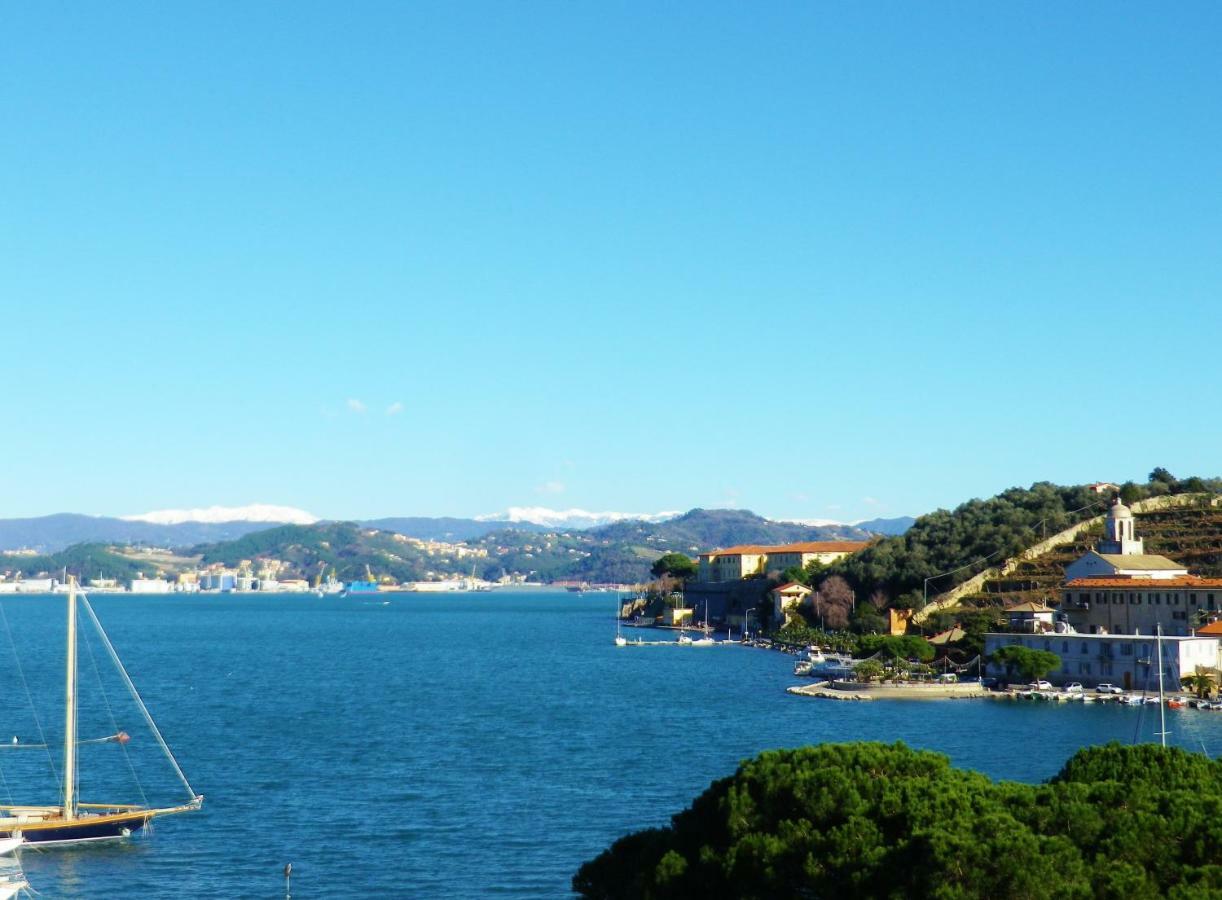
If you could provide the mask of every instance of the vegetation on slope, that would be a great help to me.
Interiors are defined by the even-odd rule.
[[[28,555],[0,557],[0,569],[7,570],[10,580],[15,580],[17,573],[21,573],[24,577],[35,577],[43,573],[59,578],[65,568],[70,575],[75,575],[81,584],[92,578],[114,578],[124,581],[142,574],[151,575],[156,566],[145,560],[139,560],[125,555],[104,544],[78,544],[56,553],[33,556]]]
[[[883,539],[867,549],[833,565],[829,571],[843,576],[861,596],[881,589],[899,606],[919,606],[923,598],[925,581],[929,579],[929,597],[941,593],[1034,544],[1052,534],[1105,512],[1111,497],[1096,494],[1085,486],[1061,486],[1041,481],[1026,489],[1014,487],[988,500],[973,499],[951,511],[939,510],[919,518],[903,536]],[[1146,485],[1125,484],[1121,491],[1134,501],[1161,494],[1222,490],[1222,480],[1194,478],[1178,480],[1162,469],[1155,469]]]
[[[996,783],[979,773],[953,768],[944,755],[912,750],[901,744],[853,743],[766,752],[742,765],[734,776],[716,781],[666,828],[649,829],[622,838],[575,873],[573,889],[587,898],[671,898],[868,897],[891,898],[1190,898],[1220,895],[1222,881],[1222,763],[1174,748],[1105,746],[1080,750],[1047,785]]]

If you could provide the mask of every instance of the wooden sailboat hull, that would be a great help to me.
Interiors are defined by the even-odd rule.
[[[203,798],[199,796],[194,802],[177,807],[159,808],[110,808],[98,813],[88,813],[68,820],[59,815],[17,821],[13,818],[0,819],[0,836],[24,837],[27,844],[34,845],[62,844],[123,839],[139,831],[154,817],[199,809]]]
[[[144,827],[148,820],[147,814],[142,816],[102,817],[96,819],[80,819],[50,823],[27,823],[9,834],[19,834],[24,837],[27,845],[39,845],[76,843],[109,840],[118,840],[128,837]]]

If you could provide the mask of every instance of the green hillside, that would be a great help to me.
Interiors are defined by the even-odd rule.
[[[900,606],[920,606],[927,578],[930,599],[1019,553],[1048,536],[1104,513],[1112,497],[1098,494],[1086,486],[1061,486],[1041,481],[1028,488],[1012,488],[988,500],[973,499],[951,511],[939,510],[919,518],[904,535],[880,540],[876,544],[835,564],[830,570],[845,577],[861,597],[878,589]],[[1174,549],[1166,554],[1184,553],[1201,562],[1216,560],[1222,545],[1212,544],[1210,537],[1169,520],[1164,526],[1152,525],[1150,552],[1159,553],[1159,545]],[[1130,501],[1171,494],[1222,491],[1222,480],[1193,477],[1182,481],[1157,468],[1144,486],[1126,482],[1120,493]],[[1037,570],[1017,572],[1015,580],[1029,579],[1031,592],[1040,590]]]
[[[1136,534],[1143,539],[1146,552],[1165,556],[1181,563],[1195,574],[1222,578],[1222,509],[1204,503],[1195,507],[1134,513]],[[1075,542],[1062,545],[1034,559],[1020,563],[1012,574],[986,581],[981,591],[963,598],[965,605],[1004,606],[1028,600],[1044,599],[1054,603],[1059,600],[1065,567],[1090,550],[1102,535],[1101,525],[1083,531]]]

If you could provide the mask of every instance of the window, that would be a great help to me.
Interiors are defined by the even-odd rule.
[[[1123,603],[1123,596],[1118,594],[1112,597],[1112,601],[1113,605],[1119,604]]]
[[[1046,638],[1043,642],[1043,649],[1047,651],[1051,651],[1051,641]]]
[[[1088,645],[1085,641],[1081,645],[1081,654],[1086,656],[1089,652]]]
[[[1131,656],[1133,650],[1132,646],[1129,642],[1125,642],[1121,647],[1121,656]]]
[[[1062,653],[1069,653],[1069,641],[1062,641]]]

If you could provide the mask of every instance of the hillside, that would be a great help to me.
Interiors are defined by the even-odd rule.
[[[167,547],[180,547],[203,543],[235,539],[252,532],[272,527],[269,522],[239,521],[214,523],[186,522],[175,524],[161,524],[110,517],[60,513],[41,517],[0,519],[0,550],[32,549],[45,554],[56,553],[75,544],[140,544]]]
[[[845,577],[861,597],[878,590],[901,606],[921,606],[926,582],[931,599],[1038,543],[1043,538],[1102,514],[1110,502],[1111,494],[1099,494],[1086,485],[1064,486],[1041,481],[1028,488],[1011,488],[989,499],[972,499],[950,511],[942,509],[918,518],[905,535],[883,539],[863,551],[834,564],[833,571]],[[1222,491],[1222,480],[1195,477],[1180,480],[1158,467],[1142,486],[1129,481],[1120,486],[1120,493],[1129,503],[1146,498],[1179,494]],[[1183,546],[1184,551],[1207,556],[1211,553],[1207,542]]]
[[[1194,574],[1216,577],[1222,576],[1222,507],[1203,506],[1194,508],[1135,512],[1135,531],[1143,539],[1146,552],[1165,556],[1183,564]],[[1007,606],[1017,602],[1043,599],[1056,604],[1059,600],[1066,566],[1086,553],[1102,535],[1101,525],[1083,531],[1077,540],[1059,546],[1031,560],[1020,562],[1014,571],[1008,575],[987,580],[979,592],[967,595],[962,601],[965,605],[988,606]]]
[[[78,544],[52,554],[0,556],[0,571],[7,579],[14,580],[19,573],[28,579],[46,573],[58,577],[65,568],[83,583],[92,578],[113,578],[126,581],[141,574],[153,574],[158,568],[147,560],[126,555],[118,549],[105,544]]]
[[[542,533],[554,530],[531,522],[512,523],[503,521],[448,517],[391,517],[361,521],[360,524],[374,529],[388,531],[420,539],[453,542],[473,540],[499,530],[514,530],[531,533]]]
[[[815,526],[769,520],[746,510],[696,508],[676,518],[657,523],[627,521],[590,529],[588,533],[598,539],[625,545],[640,545],[667,551],[685,552],[691,554],[736,544],[779,544],[806,541],[835,540],[870,540],[870,533],[851,526]]]

